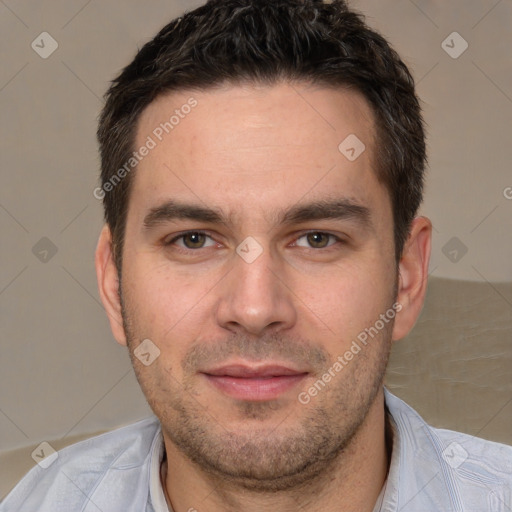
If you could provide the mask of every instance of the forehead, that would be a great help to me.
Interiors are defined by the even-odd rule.
[[[147,135],[153,135],[157,142],[171,142],[171,138],[178,144],[200,139],[202,145],[213,142],[217,150],[224,148],[232,149],[234,143],[245,149],[256,148],[261,141],[267,143],[278,133],[279,139],[274,141],[276,145],[314,145],[320,143],[323,148],[336,149],[340,138],[350,129],[358,131],[361,138],[371,145],[374,134],[374,124],[373,115],[366,99],[356,91],[343,88],[330,88],[300,83],[281,83],[271,86],[251,84],[239,85],[227,85],[200,91],[179,91],[160,96],[141,113],[137,128],[137,142],[142,143]],[[212,126],[223,129],[223,136],[229,134],[229,138],[217,136]]]
[[[367,102],[358,92],[348,90],[283,83],[274,86],[230,85],[204,91],[181,91],[159,97],[144,110],[137,126],[136,147],[151,146],[145,157],[138,163],[132,188],[131,201],[137,208],[147,209],[171,197],[205,203],[230,215],[242,215],[258,210],[268,218],[275,212],[306,197],[311,200],[340,195],[360,202],[369,201],[372,194],[384,192],[374,173],[373,157],[375,137],[373,115]]]

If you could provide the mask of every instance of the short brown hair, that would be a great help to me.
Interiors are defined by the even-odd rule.
[[[271,85],[281,81],[302,81],[329,86],[351,88],[363,94],[374,112],[377,134],[376,174],[389,192],[393,207],[395,254],[399,261],[413,219],[421,202],[426,159],[424,126],[412,76],[406,66],[384,38],[366,25],[362,16],[350,10],[343,0],[335,0],[329,3],[316,0],[210,0],[204,5],[172,21],[138,52],[135,58],[113,82],[105,96],[106,103],[102,112],[97,133],[100,147],[102,187],[110,181],[132,154],[138,119],[143,110],[159,96],[170,91],[190,89],[206,89],[226,83],[252,82]],[[114,253],[117,267],[121,271],[123,241],[133,173],[128,173],[103,198],[105,219],[112,232]]]

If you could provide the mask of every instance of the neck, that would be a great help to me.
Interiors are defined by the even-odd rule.
[[[387,475],[390,456],[390,446],[386,444],[386,426],[383,390],[381,388],[362,425],[347,447],[339,455],[320,475],[296,488],[272,493],[250,491],[228,480],[205,472],[182,454],[164,434],[167,457],[164,467],[163,479],[169,505],[174,512],[183,512],[208,510],[210,512],[233,512],[241,510],[248,512],[279,510],[283,512],[290,512],[307,507],[308,512],[332,512],[342,510],[346,512],[372,512]]]

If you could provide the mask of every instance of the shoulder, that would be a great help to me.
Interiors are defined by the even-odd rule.
[[[512,446],[486,440],[460,432],[429,426],[414,409],[386,390],[385,394],[386,404],[395,423],[400,441],[400,473],[412,488],[416,489],[429,504],[442,505],[446,507],[464,505],[464,510],[501,511],[504,503],[512,502]],[[432,482],[425,485],[428,478],[432,478]],[[448,498],[445,504],[443,496]]]
[[[72,445],[43,460],[26,475],[0,505],[0,512],[31,511],[73,512],[75,510],[89,510],[88,503],[104,510],[122,510],[116,505],[115,509],[111,505],[112,498],[131,506],[134,494],[140,494],[140,489],[148,488],[151,448],[160,432],[160,425],[157,419],[152,417]],[[147,502],[147,491],[145,497],[140,496],[141,504]]]
[[[431,431],[435,434],[443,449],[441,454],[443,459],[451,468],[456,469],[463,467],[476,477],[480,473],[488,482],[492,481],[497,483],[501,480],[508,485],[512,485],[512,446],[507,445],[473,436],[464,433],[430,427]]]
[[[438,428],[428,425],[414,409],[386,389],[386,403],[394,419],[411,432],[415,433],[415,437],[425,440],[424,436],[430,440],[429,446],[437,449],[442,448],[441,459],[451,467],[459,466],[467,460],[476,460],[494,467],[498,471],[504,471],[508,477],[512,479],[512,446],[491,441],[460,432]]]
[[[435,439],[432,445],[439,448],[440,466],[453,483],[454,492],[460,496],[460,500],[468,510],[489,511],[498,512],[507,510],[504,505],[512,502],[512,447],[507,445],[483,439],[466,434],[449,430],[430,427],[432,435]]]

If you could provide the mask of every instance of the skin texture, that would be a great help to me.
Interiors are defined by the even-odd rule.
[[[137,377],[151,407],[161,421],[168,461],[165,486],[175,512],[190,510],[294,510],[306,505],[309,510],[371,511],[384,482],[389,462],[386,450],[382,383],[392,341],[407,335],[419,315],[424,298],[432,227],[427,218],[415,218],[398,270],[394,256],[392,211],[388,192],[375,176],[373,161],[375,134],[371,110],[365,100],[354,92],[283,83],[273,86],[237,85],[202,91],[172,93],[157,99],[143,112],[138,125],[136,148],[163,122],[193,96],[198,105],[140,161],[134,176],[126,226],[121,283],[113,260],[108,226],[102,230],[96,256],[99,289],[117,342],[128,345]],[[277,363],[301,374],[296,383],[270,399],[239,399],[216,387],[205,373],[229,363],[257,367]],[[298,400],[299,393],[309,390],[363,331],[371,326],[397,302],[401,310],[305,405]],[[305,218],[282,222],[283,214],[294,207],[336,201],[365,209],[366,215],[351,214],[340,218]],[[221,219],[162,218],[155,209],[170,201],[214,210]],[[351,162],[337,148],[349,134],[356,134],[367,149]],[[147,338],[161,351],[153,363],[146,367],[134,355],[135,348]],[[254,262],[247,262],[236,249],[248,237],[257,242]],[[184,232],[202,230],[207,236],[175,239]]]

